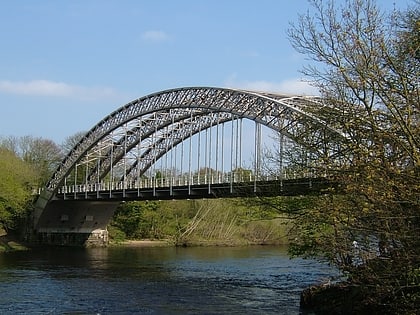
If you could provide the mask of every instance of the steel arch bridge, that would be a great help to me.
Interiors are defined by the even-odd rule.
[[[316,97],[279,94],[213,87],[186,87],[162,91],[139,98],[123,106],[110,114],[99,122],[77,143],[60,164],[36,202],[35,225],[39,227],[39,219],[55,198],[63,192],[61,187],[67,187],[69,181],[76,185],[79,177],[83,177],[82,182],[85,186],[94,184],[97,191],[104,179],[120,181],[137,180],[144,177],[163,156],[199,133],[213,129],[226,123],[231,123],[246,119],[274,130],[297,143],[303,143],[303,138],[309,133],[314,142],[319,144],[332,143],[339,137],[343,137],[340,131],[326,122],[315,110],[323,107],[322,100]],[[214,141],[213,145],[218,151],[220,135],[208,138]],[[188,157],[191,161],[191,151]],[[236,136],[232,133],[232,139]],[[174,167],[172,161],[170,167]],[[256,146],[255,151],[260,149]]]

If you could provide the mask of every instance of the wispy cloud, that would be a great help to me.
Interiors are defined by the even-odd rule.
[[[165,41],[169,39],[169,36],[164,31],[158,30],[149,30],[142,33],[142,39],[143,39],[148,41],[159,42]]]
[[[21,95],[43,96],[60,97],[67,97],[86,100],[100,100],[118,96],[116,91],[114,89],[106,87],[85,87],[77,85],[68,84],[68,83],[45,80],[17,81],[0,80],[0,93],[16,94]]]
[[[305,95],[315,95],[319,94],[316,89],[307,82],[300,79],[291,79],[285,80],[278,82],[266,81],[262,80],[256,81],[243,81],[237,80],[235,74],[225,81],[225,86],[233,88],[238,88],[248,90],[260,91],[282,93],[288,94]]]

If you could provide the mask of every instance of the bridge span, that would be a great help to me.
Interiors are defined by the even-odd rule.
[[[304,137],[311,137],[312,149],[329,150],[329,155],[334,155],[337,149],[336,140],[343,136],[337,127],[326,123],[318,112],[323,108],[322,100],[316,97],[289,95],[211,87],[192,87],[162,91],[139,98],[123,106],[107,116],[86,133],[64,159],[40,194],[35,206],[34,219],[34,238],[42,242],[68,244],[88,241],[107,243],[106,225],[120,202],[130,200],[214,198],[263,195],[267,196],[318,193],[329,184],[324,177],[314,173],[310,160],[310,151],[307,147],[306,167],[293,165],[283,154],[288,144],[304,145]],[[278,162],[270,165],[264,164],[262,156],[264,137],[262,127],[272,130],[277,134]],[[245,163],[245,154],[249,160]]]
[[[282,180],[275,179],[271,180],[263,180],[256,182],[240,182],[230,183],[224,182],[216,183],[188,185],[175,185],[173,186],[156,184],[156,186],[139,186],[134,183],[131,185],[124,185],[124,183],[115,183],[111,189],[105,184],[102,190],[92,186],[85,187],[80,185],[77,190],[71,189],[67,192],[61,192],[56,195],[53,200],[68,200],[121,201],[158,200],[195,199],[253,197],[291,196],[319,194],[332,187],[332,182],[326,178],[321,177],[319,178],[305,178]]]

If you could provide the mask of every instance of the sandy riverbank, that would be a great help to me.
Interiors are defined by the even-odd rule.
[[[120,246],[124,246],[143,247],[160,247],[171,246],[174,245],[169,242],[170,241],[161,240],[127,240],[114,245]]]

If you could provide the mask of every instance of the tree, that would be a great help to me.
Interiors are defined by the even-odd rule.
[[[148,201],[146,202],[128,202],[124,203],[117,209],[112,221],[111,224],[123,232],[127,237],[132,239],[141,238],[153,238],[157,236],[155,235],[157,222],[155,222],[157,210],[159,209],[158,203],[154,201]]]
[[[86,134],[86,132],[80,131],[82,132],[78,132],[71,136],[66,137],[66,138],[62,144],[61,147],[64,154],[68,154],[80,141]]]
[[[365,294],[363,303],[382,305],[387,312],[405,312],[414,310],[419,301],[420,257],[420,210],[419,205],[420,187],[418,183],[420,172],[420,126],[419,122],[420,106],[420,50],[419,41],[420,17],[418,4],[406,12],[393,12],[387,15],[381,12],[372,0],[350,0],[340,7],[333,1],[312,0],[314,11],[300,17],[298,22],[291,27],[288,33],[292,44],[297,51],[306,55],[312,63],[302,71],[320,91],[325,106],[307,109],[335,128],[341,130],[345,137],[339,144],[342,154],[337,158],[328,158],[324,155],[320,155],[309,140],[304,147],[311,149],[311,159],[314,165],[333,171],[336,179],[340,181],[345,194],[329,194],[319,198],[313,205],[300,209],[295,228],[297,239],[292,242],[291,250],[296,254],[321,255],[327,258],[348,274],[353,284],[358,284]]]
[[[36,173],[32,167],[23,161],[12,151],[0,147],[0,227],[7,231],[15,229],[20,219],[24,218],[28,211],[29,211],[32,200],[32,191],[36,186]]]
[[[21,155],[24,161],[34,166],[38,171],[40,178],[39,185],[44,186],[50,178],[52,174],[56,169],[58,165],[61,161],[63,157],[60,147],[51,140],[47,139],[39,138],[34,138],[30,136],[26,136],[21,139]]]
[[[60,147],[51,140],[38,137],[29,136],[17,137],[12,136],[0,139],[0,146],[13,152],[24,161],[33,166],[38,173],[38,184],[40,187],[46,184],[50,177],[57,167],[59,162],[61,162],[63,155]]]

